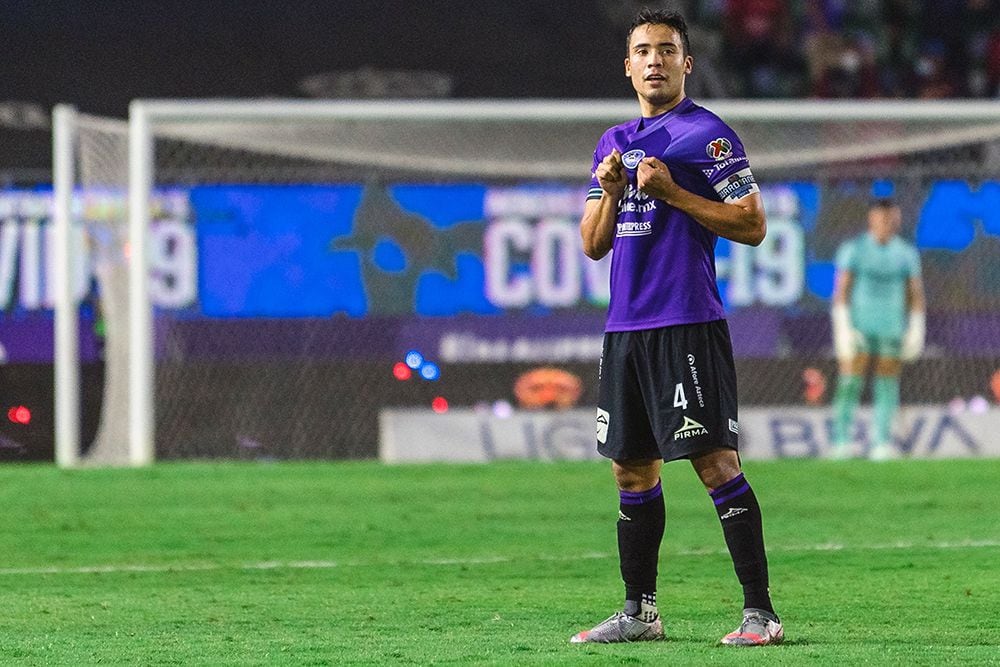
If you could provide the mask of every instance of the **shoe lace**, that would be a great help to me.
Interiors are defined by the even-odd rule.
[[[754,612],[745,615],[741,624],[738,630],[740,634],[745,634],[750,626],[755,625],[766,632],[768,620],[762,614]]]
[[[595,625],[594,631],[599,632],[607,632],[613,629],[615,631],[620,635],[624,637],[623,626],[624,621],[628,618],[627,615],[620,611],[613,614],[596,626]]]
[[[613,614],[608,620],[613,622],[620,633],[624,636],[624,626],[628,621],[630,617],[622,611],[618,611]]]
[[[631,642],[632,640],[628,632],[630,625],[635,619],[622,611],[619,611],[614,614],[613,618],[615,622],[618,635],[626,642]]]

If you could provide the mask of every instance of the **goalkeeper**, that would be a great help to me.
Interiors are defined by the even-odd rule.
[[[874,438],[868,456],[873,460],[884,460],[893,457],[891,426],[899,405],[901,362],[916,359],[923,350],[925,335],[925,303],[918,252],[914,246],[897,236],[901,222],[901,210],[892,199],[878,199],[868,210],[868,232],[843,243],[836,255],[836,273],[832,311],[834,347],[839,366],[839,379],[833,402],[833,437],[832,458],[843,459],[853,456],[851,432],[866,373],[874,361],[873,396]]]

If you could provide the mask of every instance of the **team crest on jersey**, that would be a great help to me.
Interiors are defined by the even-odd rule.
[[[720,137],[708,143],[706,147],[706,152],[709,157],[716,161],[724,159],[730,156],[732,152],[732,145],[730,141],[724,137]]]
[[[646,155],[644,151],[640,149],[635,149],[629,151],[622,155],[622,163],[629,169],[635,169],[639,163]]]

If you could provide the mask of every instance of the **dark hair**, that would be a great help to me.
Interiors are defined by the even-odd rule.
[[[899,207],[898,203],[891,197],[882,197],[873,199],[870,204],[871,209],[877,208],[885,210]]]
[[[685,56],[690,55],[690,47],[687,24],[681,13],[643,8],[635,17],[629,27],[626,38],[626,52],[628,52],[631,36],[635,29],[643,25],[663,25],[673,29],[680,35]]]

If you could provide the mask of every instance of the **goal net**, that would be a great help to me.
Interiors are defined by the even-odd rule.
[[[82,195],[120,199],[129,185],[133,204],[131,236],[123,235],[124,219],[85,222],[95,250],[96,299],[107,328],[104,420],[93,450],[146,451],[148,458],[368,458],[376,455],[379,411],[387,407],[469,407],[517,402],[513,387],[524,371],[554,365],[582,378],[579,405],[596,405],[596,373],[607,293],[607,262],[592,263],[580,253],[577,229],[595,143],[606,128],[635,116],[635,103],[602,101],[412,102],[149,101],[132,104],[130,141],[124,142],[120,125],[79,123],[78,188]],[[719,241],[717,269],[734,336],[742,406],[822,405],[829,402],[836,375],[828,317],[836,247],[865,229],[865,210],[872,197],[891,195],[903,206],[903,235],[920,247],[929,308],[928,352],[904,372],[903,403],[941,403],[978,396],[990,400],[990,376],[1000,364],[1000,217],[1000,113],[993,106],[970,103],[704,102],[741,135],[763,193],[769,221],[769,236],[758,249]],[[145,268],[128,277],[129,240],[143,262]]]

